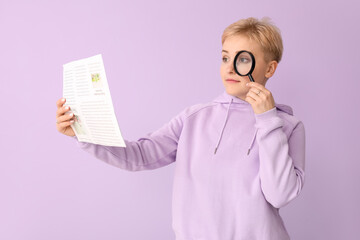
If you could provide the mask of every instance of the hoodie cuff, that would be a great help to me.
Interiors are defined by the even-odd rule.
[[[260,114],[255,114],[256,124],[259,127],[263,126],[263,124],[266,124],[270,122],[277,122],[277,120],[280,120],[281,122],[281,118],[278,116],[276,107],[273,108],[267,111]]]

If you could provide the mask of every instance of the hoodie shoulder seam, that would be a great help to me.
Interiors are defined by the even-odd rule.
[[[215,106],[217,104],[211,103],[198,103],[200,104],[196,104],[191,106],[187,108],[190,112],[189,114],[185,116],[185,119],[187,119],[196,114],[202,110],[206,108]],[[190,109],[192,108],[196,108],[194,110]]]

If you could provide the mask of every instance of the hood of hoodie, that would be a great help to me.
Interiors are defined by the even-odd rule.
[[[228,94],[225,89],[224,92],[213,100],[213,102],[223,104],[228,104],[228,106],[226,114],[224,117],[224,122],[216,145],[215,148],[214,154],[216,154],[216,152],[221,141],[221,140],[227,121],[231,104],[240,104],[246,107],[252,108],[251,104],[246,101],[236,97],[229,94]],[[278,111],[281,111],[286,113],[290,115],[293,115],[293,111],[291,107],[287,105],[275,103],[275,106]],[[254,142],[256,137],[257,129],[256,130],[250,143],[247,154],[249,154]]]

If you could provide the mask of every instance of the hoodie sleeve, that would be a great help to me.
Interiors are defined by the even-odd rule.
[[[165,166],[175,161],[178,142],[183,125],[183,113],[180,113],[159,129],[140,138],[136,141],[129,141],[124,139],[126,147],[105,146],[86,142],[77,142],[78,146],[95,157],[109,164],[122,169],[130,171],[135,171],[155,169]],[[75,135],[74,139],[78,140]]]
[[[298,196],[304,185],[305,175],[305,131],[303,123],[299,120],[296,124],[288,138],[283,130],[284,120],[278,116],[276,106],[274,108],[266,112],[259,114],[255,114],[257,133],[257,139],[259,150],[260,167],[259,171],[261,183],[261,187],[266,200],[276,208],[280,208],[285,206],[292,200]]]

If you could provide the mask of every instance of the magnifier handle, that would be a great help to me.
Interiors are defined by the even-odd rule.
[[[251,82],[255,82],[251,74],[248,75]]]

